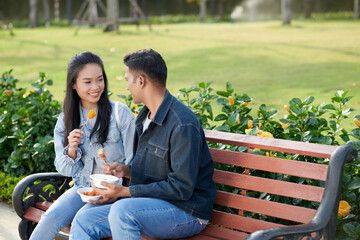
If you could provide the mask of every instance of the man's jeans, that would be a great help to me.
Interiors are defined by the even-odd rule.
[[[205,228],[206,224],[202,224],[197,218],[191,216],[164,200],[149,198],[124,198],[112,204],[100,205],[92,205],[88,204],[77,213],[73,221],[70,236],[70,240],[89,240],[100,239],[112,236],[114,240],[130,240],[141,239],[140,233],[144,233],[149,236],[160,238],[181,238],[191,236],[200,232]]]
[[[30,238],[30,240],[53,240],[57,232],[67,225],[70,224],[77,211],[86,204],[81,199],[78,193],[76,192],[78,188],[74,186],[67,191],[58,198],[46,212],[42,217],[40,221],[37,225]]]

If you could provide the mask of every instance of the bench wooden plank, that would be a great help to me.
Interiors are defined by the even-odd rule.
[[[280,139],[251,136],[237,133],[219,132],[221,131],[204,130],[206,137],[207,141],[247,147],[278,151],[280,152],[293,153],[301,155],[311,156],[323,158],[330,158],[331,154],[339,146],[326,145],[310,143]]]
[[[212,236],[218,239],[224,239],[235,240],[233,239],[241,240],[245,239],[249,234],[242,232],[229,229],[212,225],[207,225],[207,227],[199,234],[203,235],[207,235]]]
[[[215,182],[218,183],[231,186],[236,187],[243,189],[250,190],[283,196],[311,201],[319,202],[321,201],[324,189],[320,187],[299,184],[290,182],[286,182],[269,179],[247,175],[240,174],[219,170],[215,169],[213,177]]]
[[[233,208],[265,215],[300,223],[307,223],[312,219],[316,212],[316,210],[302,207],[296,206],[275,202],[239,195],[221,191],[218,191],[216,199],[215,204],[223,206],[227,206]]]
[[[327,180],[326,179],[328,166],[326,165],[306,162],[302,162],[294,160],[290,160],[272,157],[263,156],[252,154],[245,153],[211,148],[210,150],[212,157],[215,162],[247,168],[283,174],[300,177],[323,181]]]
[[[252,232],[263,229],[276,227],[280,227],[284,226],[284,225],[272,223],[273,222],[268,222],[256,219],[245,217],[238,215],[222,212],[217,210],[213,210],[212,218],[211,218],[210,222],[217,225],[222,226],[224,226],[233,229],[239,230],[245,232]]]

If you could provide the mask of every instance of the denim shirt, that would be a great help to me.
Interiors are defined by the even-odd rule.
[[[81,187],[90,186],[90,174],[92,174],[94,166],[94,158],[98,165],[102,165],[103,161],[97,153],[100,148],[103,148],[106,156],[106,162],[117,162],[128,165],[131,163],[133,156],[133,143],[135,128],[135,119],[134,115],[128,107],[122,103],[118,103],[119,122],[117,124],[115,113],[115,102],[110,101],[113,112],[112,110],[107,140],[102,145],[96,142],[98,138],[96,133],[90,140],[91,127],[90,124],[86,124],[83,130],[81,141],[77,148],[75,160],[69,157],[67,153],[69,146],[64,147],[64,131],[65,127],[64,122],[64,112],[61,113],[57,121],[54,131],[54,141],[56,156],[54,163],[56,168],[59,173],[65,176],[72,176],[76,186]],[[87,116],[83,116],[83,112],[81,110],[81,106],[79,106],[80,116],[80,126],[83,126],[87,119]]]
[[[203,130],[198,120],[192,111],[174,97],[167,91],[166,95],[148,128],[143,132],[143,121],[147,116],[149,109],[145,106],[140,112],[136,121],[136,131],[134,145],[135,153],[131,168],[131,185],[129,189],[132,197],[148,197],[162,199],[169,202],[192,216],[206,220],[210,219],[216,194],[216,186],[212,178],[214,165],[205,138]]]

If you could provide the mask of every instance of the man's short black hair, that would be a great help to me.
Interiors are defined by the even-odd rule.
[[[127,54],[124,58],[124,63],[130,70],[141,71],[145,73],[149,77],[151,81],[165,87],[166,85],[167,73],[167,69],[166,64],[164,60],[160,54],[152,49],[143,49]]]

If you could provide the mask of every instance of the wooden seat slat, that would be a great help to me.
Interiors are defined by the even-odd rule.
[[[246,168],[259,170],[283,174],[300,177],[324,181],[326,180],[327,170],[328,166],[326,165],[306,162],[302,162],[293,160],[289,160],[272,157],[262,156],[248,153],[236,152],[218,149],[211,148],[210,151],[214,161],[220,163],[224,164],[233,165]]]
[[[319,187],[288,182],[280,181],[247,175],[240,174],[219,170],[215,169],[213,177],[215,182],[218,183],[235,187],[247,190],[251,190],[261,192],[299,199],[311,201],[320,202],[322,198],[324,188]]]
[[[212,225],[207,225],[207,227],[200,233],[203,235],[207,235],[212,236],[218,239],[224,239],[235,240],[233,239],[241,240],[245,239],[249,234],[242,232],[229,229]]]
[[[249,232],[253,232],[262,229],[277,227],[282,227],[283,225],[251,218],[245,217],[238,215],[222,212],[217,210],[213,210],[212,218],[211,218],[210,222],[214,224],[234,229],[242,231],[247,233]]]
[[[233,208],[265,215],[300,223],[307,223],[312,219],[315,214],[316,210],[302,207],[296,206],[275,202],[239,195],[221,191],[218,191],[216,199],[215,204],[223,206],[227,206]]]
[[[30,208],[26,209],[23,215],[24,218],[37,223],[40,221],[41,217],[45,212],[45,211],[38,209],[34,207],[28,207]]]
[[[42,202],[38,202],[36,203],[36,207],[45,211],[53,204],[50,202],[44,201]]]
[[[252,136],[236,133],[227,133],[216,131],[208,130],[204,130],[206,137],[207,141],[247,147],[278,151],[278,152],[295,153],[301,155],[311,156],[315,157],[326,158],[330,158],[331,153],[334,152],[337,146],[319,144],[302,142],[271,138]]]

